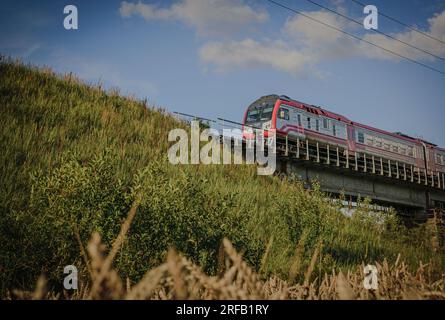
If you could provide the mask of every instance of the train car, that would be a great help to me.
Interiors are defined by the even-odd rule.
[[[331,112],[320,107],[297,101],[282,95],[268,95],[260,98],[249,105],[244,115],[243,124],[244,137],[248,138],[253,136],[256,129],[263,129],[266,137],[269,129],[275,129],[278,136],[307,139],[340,147],[352,153],[359,152],[374,156],[381,157],[417,167],[428,172],[445,172],[445,150],[432,143],[400,133],[392,133],[352,121],[344,116]]]

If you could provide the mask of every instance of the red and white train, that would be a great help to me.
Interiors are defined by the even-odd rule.
[[[267,130],[276,129],[277,135],[308,139],[339,146],[352,152],[360,152],[378,156],[412,165],[430,172],[445,172],[445,150],[432,143],[400,133],[393,133],[354,122],[343,116],[312,105],[294,100],[286,96],[268,95],[260,98],[251,104],[246,110],[243,121],[244,135],[250,135],[252,128],[262,128],[266,136]]]

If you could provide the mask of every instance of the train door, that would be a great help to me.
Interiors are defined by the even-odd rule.
[[[288,127],[290,123],[291,115],[291,108],[281,105],[279,108],[277,115],[276,124],[276,128],[283,131],[288,131]]]
[[[434,149],[430,146],[427,146],[427,151],[429,164],[428,166],[430,171],[436,171],[436,160],[435,162],[436,153]]]
[[[354,152],[356,147],[355,140],[355,130],[353,126],[348,124],[347,127],[347,132],[348,146],[349,150]]]
[[[425,166],[424,149],[422,145],[415,147],[416,153],[416,155],[417,167],[422,168],[426,167]]]

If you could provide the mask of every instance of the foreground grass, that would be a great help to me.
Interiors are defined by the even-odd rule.
[[[170,247],[174,247],[210,274],[217,274],[218,256],[223,238],[227,237],[262,277],[276,275],[291,282],[305,279],[301,272],[310,266],[314,250],[318,247],[317,267],[320,273],[335,268],[354,268],[359,264],[387,260],[394,263],[398,256],[413,270],[419,266],[419,261],[430,261],[431,271],[439,276],[443,272],[444,256],[431,248],[428,230],[424,227],[407,230],[399,223],[394,213],[373,213],[364,204],[351,219],[345,216],[316,189],[309,192],[298,182],[257,176],[255,168],[247,166],[172,166],[166,160],[168,130],[183,125],[163,111],[149,108],[145,102],[102,90],[99,86],[83,84],[71,76],[58,76],[47,70],[42,70],[4,60],[0,65],[0,107],[2,111],[0,149],[0,244],[0,275],[1,295],[5,296],[6,288],[31,288],[41,273],[46,275],[50,287],[59,291],[65,265],[75,264],[85,277],[88,273],[85,248],[92,232],[98,232],[107,246],[111,244],[133,203],[138,202],[137,213],[128,235],[114,260],[114,265],[122,278],[135,282],[142,278],[146,270],[161,265]]]
[[[89,256],[85,256],[85,262],[89,270],[89,276],[80,279],[80,289],[70,292],[66,291],[60,292],[48,291],[46,280],[42,275],[38,280],[34,291],[14,290],[7,292],[6,299],[107,299],[147,300],[152,299],[160,300],[171,299],[215,299],[222,300],[273,299],[323,300],[406,299],[410,300],[431,299],[445,299],[445,275],[432,277],[431,264],[420,264],[416,272],[411,272],[399,256],[393,265],[389,265],[386,259],[381,264],[377,263],[375,283],[371,289],[366,289],[363,284],[365,277],[364,265],[358,267],[354,270],[345,274],[332,270],[331,274],[316,272],[316,262],[320,252],[321,241],[313,252],[310,264],[306,270],[295,270],[305,276],[301,282],[291,283],[276,276],[272,276],[265,280],[246,263],[228,239],[223,239],[219,258],[223,263],[220,267],[216,276],[209,276],[198,266],[184,256],[177,254],[175,250],[169,249],[166,262],[146,272],[140,281],[134,283],[128,278],[123,282],[118,273],[112,266],[112,262],[122,244],[137,210],[137,202],[133,207],[111,249],[108,253],[98,233],[94,233],[88,245]],[[302,250],[297,260],[301,258]]]

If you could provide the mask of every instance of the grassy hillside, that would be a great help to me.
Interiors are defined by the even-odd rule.
[[[139,280],[146,270],[164,261],[167,250],[173,246],[211,274],[215,274],[222,239],[226,236],[262,276],[275,274],[290,281],[303,276],[299,271],[308,266],[318,243],[321,251],[316,265],[319,272],[387,259],[393,262],[399,253],[409,266],[417,267],[419,261],[430,261],[438,273],[443,271],[444,257],[431,249],[428,231],[425,227],[407,230],[399,224],[393,213],[371,213],[365,205],[351,218],[346,217],[317,190],[308,193],[299,182],[258,176],[253,166],[172,166],[167,161],[167,136],[170,129],[183,125],[161,110],[151,109],[145,102],[119,96],[117,92],[106,92],[99,87],[82,83],[71,76],[58,76],[47,70],[41,70],[9,61],[0,62],[0,149],[0,244],[0,283],[2,296],[7,288],[27,288],[33,286],[38,276],[44,272],[56,290],[60,287],[64,266],[74,264],[79,268],[81,280],[87,278],[85,247],[93,231],[98,231],[108,248],[119,231],[121,223],[137,199],[139,206],[128,236],[113,264],[123,279]]]

